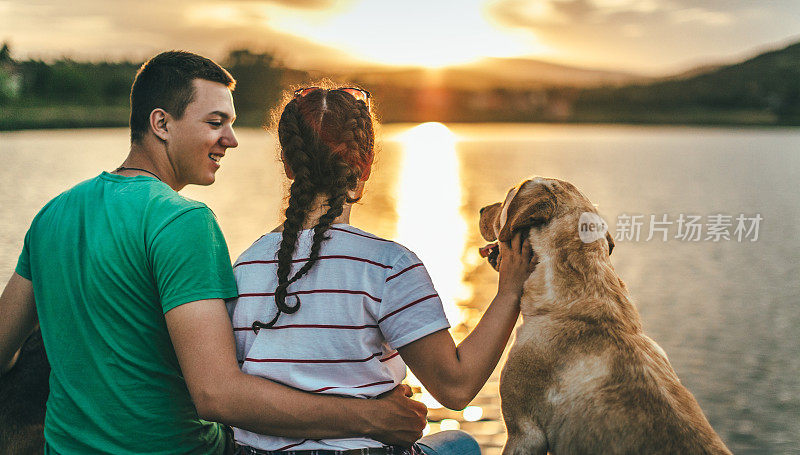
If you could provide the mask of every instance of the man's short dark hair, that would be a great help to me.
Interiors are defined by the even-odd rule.
[[[132,86],[130,98],[131,110],[130,119],[131,141],[136,142],[142,140],[149,128],[149,116],[154,109],[161,108],[176,118],[182,118],[186,108],[193,100],[195,92],[193,84],[193,79],[201,79],[221,83],[233,91],[236,82],[230,73],[212,60],[193,53],[182,51],[168,51],[157,55],[143,64],[138,71]]]

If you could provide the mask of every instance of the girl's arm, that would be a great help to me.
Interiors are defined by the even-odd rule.
[[[463,409],[474,398],[491,374],[498,362],[517,320],[523,284],[532,271],[532,250],[527,240],[523,241],[518,233],[509,244],[500,242],[499,284],[497,294],[472,332],[457,346],[447,329],[435,332],[398,349],[403,360],[431,394],[444,406],[453,409]]]

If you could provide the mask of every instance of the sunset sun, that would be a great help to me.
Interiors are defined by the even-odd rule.
[[[282,31],[310,38],[315,41],[347,50],[353,55],[364,60],[388,65],[407,66],[421,66],[433,68],[476,61],[484,57],[504,57],[535,53],[545,54],[549,48],[535,42],[531,35],[515,35],[511,31],[497,27],[487,19],[479,0],[460,1],[422,2],[414,1],[387,7],[387,2],[379,1],[358,3],[348,10],[324,20],[309,20],[307,15],[286,16],[279,21],[270,21],[268,25]]]

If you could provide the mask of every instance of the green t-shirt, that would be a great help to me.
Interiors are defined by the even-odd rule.
[[[111,453],[116,454],[217,454],[223,450],[225,434],[219,424],[201,421],[191,399],[170,339],[163,314],[184,303],[203,299],[236,297],[237,293],[227,246],[212,212],[204,204],[184,198],[159,180],[146,176],[126,177],[105,173],[79,184],[50,201],[35,218],[27,234],[15,272],[32,281],[43,339],[51,366],[50,387],[45,424],[45,437],[49,451],[61,454]],[[197,326],[197,337],[203,336],[203,327]]]

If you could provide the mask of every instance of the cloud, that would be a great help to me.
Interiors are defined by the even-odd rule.
[[[556,1],[549,3],[555,13],[565,16],[570,19],[579,20],[583,20],[596,14],[598,10],[598,7],[588,0],[567,0],[563,1]]]
[[[780,0],[755,3],[745,0],[545,0],[538,2],[522,0],[494,0],[486,10],[496,20],[502,24],[528,33],[563,56],[562,61],[573,63],[581,61],[601,67],[631,69],[644,68],[652,74],[679,70],[696,63],[714,63],[768,43],[785,41],[787,37],[796,36],[800,25],[800,3],[795,0]]]
[[[329,9],[348,2],[344,2],[340,0],[235,0],[234,3],[237,2],[266,3],[274,4],[289,8],[306,9]]]
[[[524,0],[506,0],[493,3],[492,12],[498,17],[518,26],[531,27],[559,24],[575,24],[588,23],[613,25],[622,20],[630,24],[667,20],[673,23],[698,22],[710,25],[730,25],[737,19],[729,12],[698,6],[689,6],[667,0],[547,0],[539,4],[545,7],[530,9],[531,3]]]
[[[290,65],[324,68],[328,64],[346,65],[360,63],[352,55],[394,54],[392,43],[407,47],[411,37],[421,39],[431,29],[451,33],[435,40],[459,42],[459,33],[477,33],[473,24],[487,20],[514,38],[521,51],[537,57],[546,49],[561,62],[615,69],[643,69],[654,72],[684,69],[691,62],[714,63],[727,56],[738,55],[763,45],[783,41],[800,31],[800,0],[775,0],[757,3],[747,0],[491,0],[481,8],[476,1],[437,0],[426,7],[415,2],[403,4],[415,13],[430,15],[433,20],[419,20],[397,12],[398,5],[388,0],[241,0],[223,2],[188,0],[169,1],[37,0],[16,1],[0,0],[0,40],[10,40],[15,57],[25,57],[125,58],[142,60],[161,50],[183,48],[221,59],[232,47],[249,46],[274,53]],[[461,25],[461,29],[441,26],[442,20]],[[362,50],[364,42],[375,48],[372,54]],[[374,35],[389,41],[386,45]],[[361,46],[351,45],[354,38]],[[509,49],[500,45],[487,47]]]
[[[489,11],[498,18],[518,26],[529,26],[574,23],[598,23],[609,22],[621,15],[635,14],[644,15],[655,13],[666,9],[664,5],[654,0],[547,0],[539,2],[532,2],[525,0],[500,0],[490,3]]]
[[[688,8],[679,10],[673,11],[671,15],[672,20],[676,23],[696,22],[712,26],[722,26],[729,25],[736,21],[735,17],[728,13],[717,11],[711,11],[701,8]]]
[[[0,39],[10,39],[15,57],[50,58],[64,56],[78,58],[143,60],[161,51],[172,49],[190,50],[220,60],[233,48],[250,47],[256,50],[271,52],[288,64],[304,67],[321,67],[334,64],[339,66],[358,61],[346,53],[326,45],[275,30],[269,24],[271,20],[279,20],[284,11],[294,14],[311,14],[318,19],[332,13],[327,10],[340,7],[351,0],[253,1],[244,0],[222,3],[200,3],[189,0],[158,2],[147,0],[139,2],[126,1],[72,0],[68,2],[52,0],[29,0],[25,2],[0,2],[0,7],[4,14],[0,14]],[[294,12],[279,3],[293,7],[315,7],[320,10],[308,13]]]

